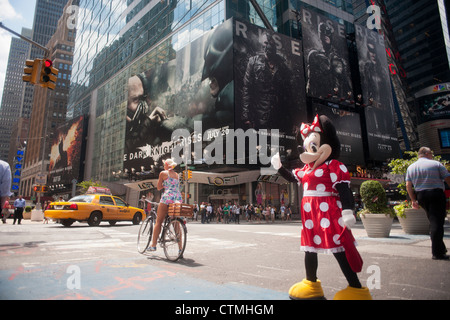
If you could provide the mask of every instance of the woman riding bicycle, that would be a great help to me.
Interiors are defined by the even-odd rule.
[[[157,217],[152,236],[152,240],[151,244],[147,250],[150,251],[156,251],[156,246],[159,235],[161,230],[161,226],[164,220],[168,213],[168,208],[171,203],[181,202],[182,198],[181,194],[179,190],[179,178],[177,173],[173,170],[177,164],[170,158],[164,161],[164,168],[165,170],[160,173],[159,178],[157,185],[157,189],[160,190],[164,188],[164,192],[160,199],[160,203],[157,210]]]

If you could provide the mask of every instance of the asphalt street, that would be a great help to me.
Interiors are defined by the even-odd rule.
[[[53,300],[79,299],[94,300],[258,300],[288,300],[288,290],[291,285],[302,280],[305,275],[303,261],[304,255],[299,249],[301,222],[292,222],[224,224],[188,222],[188,241],[183,260],[174,263],[166,260],[161,248],[149,255],[140,255],[136,249],[136,238],[139,227],[123,222],[114,226],[104,223],[97,227],[89,227],[85,224],[77,223],[67,229],[56,223],[45,224],[24,220],[21,225],[12,225],[12,220],[0,226],[0,299]],[[397,221],[394,224],[389,238],[369,238],[359,221],[353,232],[358,244],[358,248],[364,260],[363,270],[359,275],[361,282],[369,287],[374,300],[450,300],[450,261],[432,261],[429,236],[423,235],[405,235]],[[319,255],[319,276],[327,299],[332,299],[336,292],[346,287],[347,283],[332,255]],[[446,220],[445,233],[445,244],[450,248],[450,225]]]

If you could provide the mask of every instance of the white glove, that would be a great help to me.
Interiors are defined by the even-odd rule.
[[[356,221],[356,219],[353,213],[353,210],[349,209],[346,209],[342,211],[342,217],[344,225],[349,229],[350,229],[355,225]]]
[[[278,151],[271,159],[271,163],[274,169],[278,170],[279,169],[280,169],[282,165],[279,153]]]

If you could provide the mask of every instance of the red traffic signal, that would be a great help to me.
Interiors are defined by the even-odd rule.
[[[43,193],[48,192],[48,186],[38,185],[37,185],[33,187],[33,190],[37,193]]]
[[[52,61],[48,59],[43,60],[43,64],[41,70],[41,83],[46,83],[50,81],[50,77],[51,71],[50,67],[52,66]]]
[[[51,89],[55,89],[56,85],[57,77],[59,70],[53,67],[53,63],[52,60],[48,59],[44,59],[41,68],[40,81],[40,85],[43,87]]]

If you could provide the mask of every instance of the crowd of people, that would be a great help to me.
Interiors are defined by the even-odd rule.
[[[208,223],[212,222],[228,224],[229,223],[234,223],[239,224],[242,218],[249,222],[255,221],[260,223],[264,222],[268,223],[273,222],[277,219],[284,221],[292,220],[292,211],[289,205],[285,206],[284,204],[278,207],[272,205],[250,204],[240,205],[236,203],[233,204],[228,202],[222,205],[213,205],[210,203],[203,202],[199,205],[196,201],[194,204],[194,215],[193,220],[197,221],[201,221],[201,223]]]

